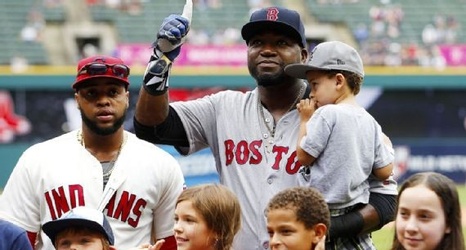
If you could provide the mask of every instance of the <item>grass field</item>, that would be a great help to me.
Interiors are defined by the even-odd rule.
[[[392,223],[390,223],[380,230],[372,234],[373,240],[375,245],[378,250],[389,250],[391,246],[393,239],[394,232],[394,228]],[[463,221],[463,233],[466,240],[466,224],[464,224],[466,220],[466,187],[465,185],[461,185],[459,186],[458,187],[459,195],[463,213],[462,216]]]

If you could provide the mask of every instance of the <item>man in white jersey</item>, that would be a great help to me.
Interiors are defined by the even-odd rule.
[[[172,16],[165,22],[171,22],[173,27],[167,30],[162,27],[157,36],[158,40],[172,37],[173,50],[166,53],[154,53],[151,58],[137,104],[134,122],[137,136],[154,143],[174,145],[181,154],[187,155],[208,147],[212,150],[221,182],[233,190],[240,200],[243,220],[242,227],[235,240],[234,249],[246,250],[253,249],[267,249],[269,245],[269,237],[266,227],[264,211],[270,198],[281,190],[298,185],[297,176],[300,165],[297,159],[295,150],[299,127],[299,118],[295,106],[300,99],[309,96],[309,89],[304,81],[289,76],[284,73],[285,66],[294,63],[303,63],[307,61],[308,53],[304,27],[297,12],[279,7],[268,7],[257,11],[252,14],[249,22],[242,27],[242,35],[248,46],[248,66],[250,74],[257,81],[257,89],[243,93],[239,91],[224,91],[192,101],[169,103],[167,88],[171,63],[178,55],[182,38],[176,28],[178,22],[184,21],[182,16]],[[361,233],[374,231],[393,219],[397,191],[395,183],[392,179],[385,183],[374,180],[370,181],[371,192],[369,204],[359,208],[341,217],[332,218],[329,238],[338,237],[351,237]]]
[[[82,116],[82,126],[79,130],[73,131],[30,147],[21,156],[10,177],[0,198],[0,216],[22,227],[27,230],[31,243],[36,245],[34,249],[55,249],[41,229],[42,225],[52,220],[56,220],[73,208],[80,206],[92,207],[101,211],[106,215],[115,235],[115,248],[120,249],[130,249],[158,239],[165,239],[164,249],[176,249],[176,242],[173,236],[173,217],[176,200],[184,187],[184,179],[179,164],[171,155],[152,144],[139,139],[133,134],[124,130],[123,124],[129,104],[128,79],[130,70],[121,59],[107,56],[93,56],[82,60],[78,63],[76,80],[72,85],[76,102]]]

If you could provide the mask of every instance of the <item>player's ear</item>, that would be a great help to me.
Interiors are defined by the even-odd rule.
[[[126,91],[126,107],[128,110],[129,106],[129,91]]]
[[[80,108],[79,99],[78,92],[75,92],[74,97],[76,104],[76,106],[79,110]]]
[[[307,49],[305,48],[301,48],[301,63],[306,63],[308,59],[309,53]]]

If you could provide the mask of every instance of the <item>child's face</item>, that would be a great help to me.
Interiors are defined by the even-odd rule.
[[[311,89],[311,94],[314,99],[315,97],[316,105],[319,107],[329,104],[334,104],[338,97],[337,86],[338,88],[336,76],[329,78],[328,73],[321,71],[307,71],[307,81],[309,82]]]
[[[103,241],[103,236],[99,233],[95,232],[75,231],[76,232],[70,231],[65,231],[57,235],[55,242],[55,246],[57,250],[66,250],[70,249],[83,250],[106,250],[110,248],[104,248]]]
[[[175,237],[177,242],[178,250],[204,250],[213,249],[215,241],[215,236],[207,225],[205,220],[197,211],[193,206],[191,201],[187,200],[178,203],[175,209],[175,222],[174,229]]]
[[[420,249],[425,250],[436,249],[437,245],[441,242],[445,234],[450,233],[450,229],[446,224],[446,220],[440,199],[435,192],[423,185],[420,185],[408,188],[403,191],[399,199],[399,206],[395,221],[397,237],[406,250]]]
[[[298,221],[294,209],[282,208],[284,209],[277,209],[269,210],[267,217],[267,228],[270,238],[270,248],[273,250],[279,250],[283,249],[292,250],[306,250],[313,249],[314,245],[325,235],[320,236],[316,235],[315,229],[306,229],[304,223],[300,221]]]

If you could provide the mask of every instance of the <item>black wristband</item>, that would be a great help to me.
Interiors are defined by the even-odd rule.
[[[354,211],[344,215],[339,216],[331,217],[330,229],[329,232],[330,240],[335,238],[346,237],[344,238],[357,236],[362,230],[364,227],[364,220],[361,214],[356,209]]]
[[[378,229],[382,228],[384,225],[394,220],[395,216],[396,208],[396,203],[397,195],[392,195],[376,193],[372,192],[369,199],[369,204],[373,206],[377,212],[379,219],[380,223],[379,224]]]

